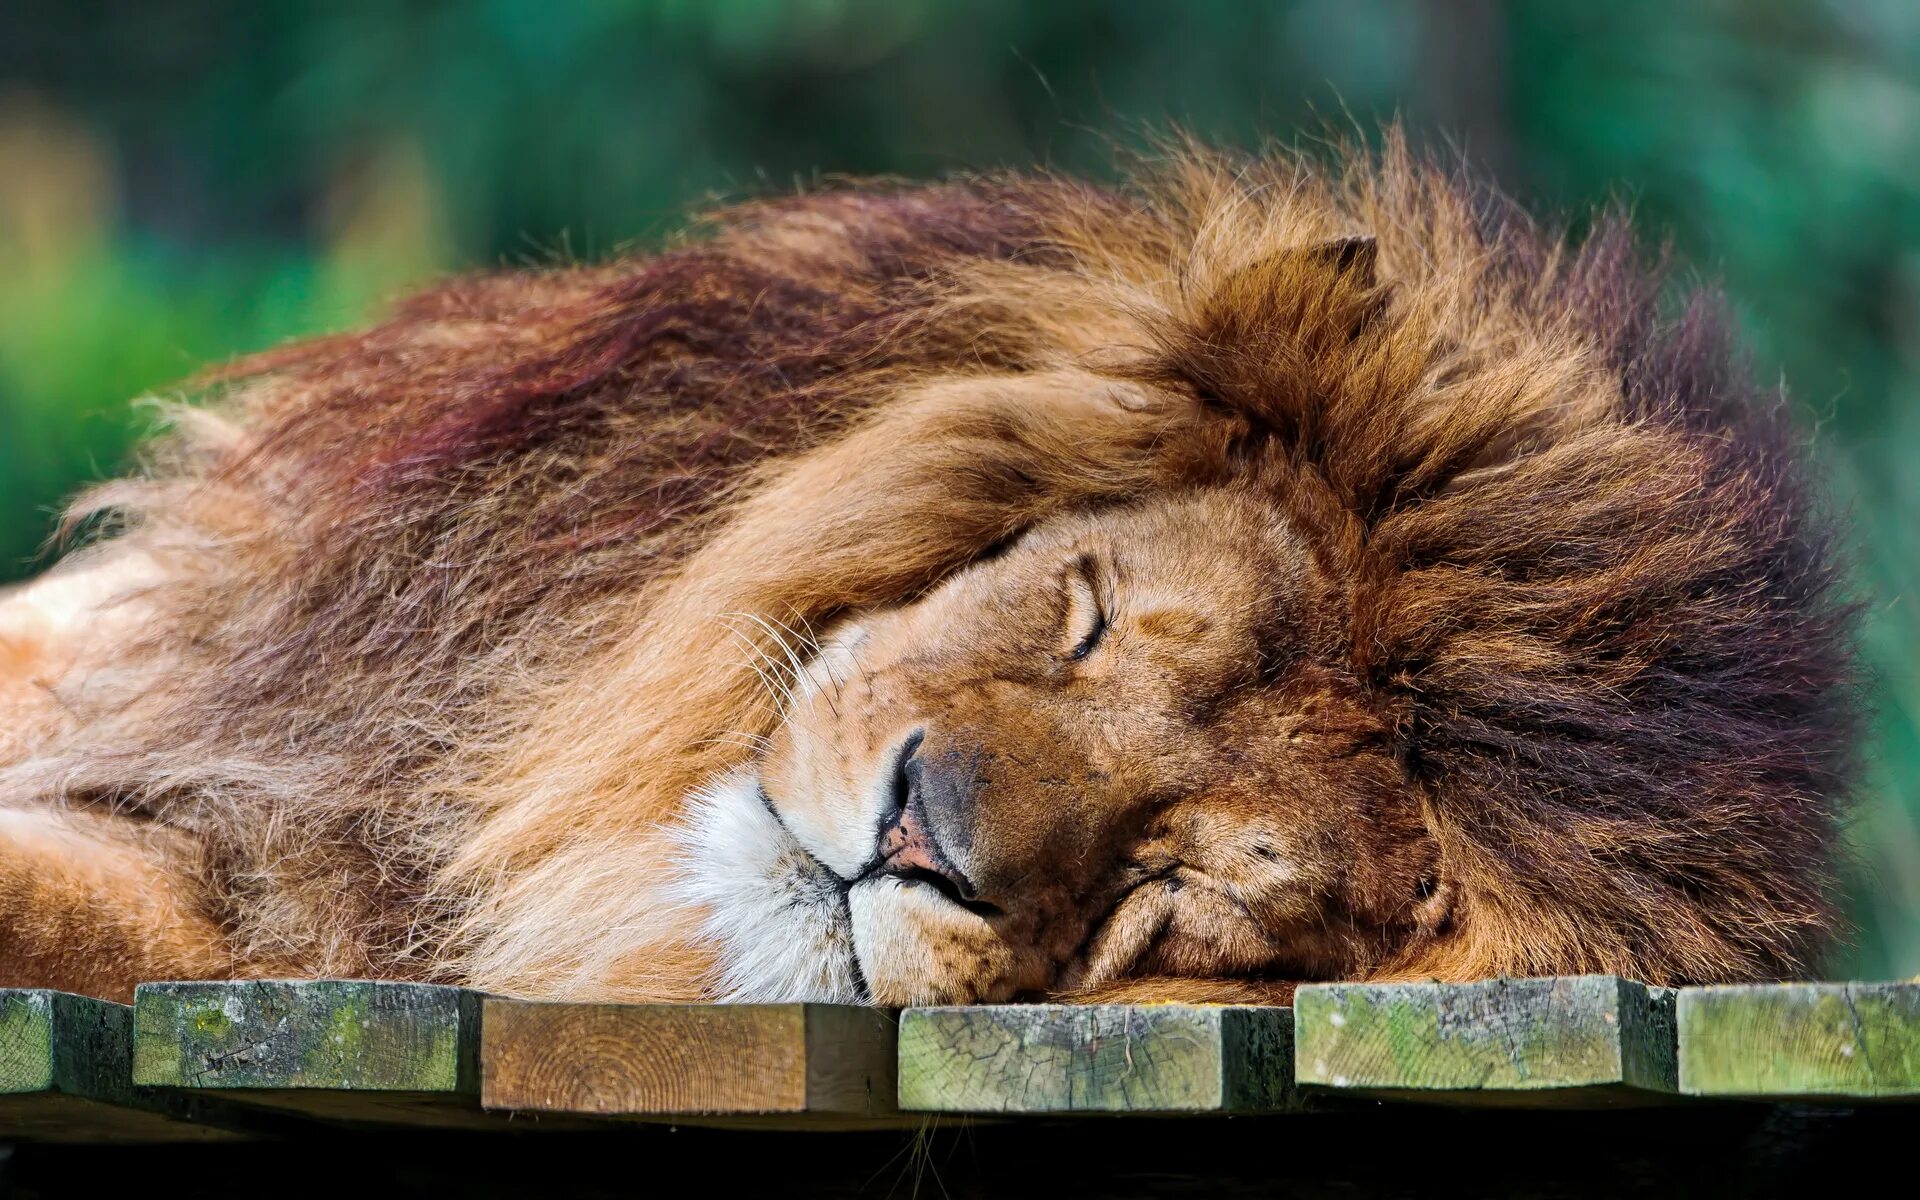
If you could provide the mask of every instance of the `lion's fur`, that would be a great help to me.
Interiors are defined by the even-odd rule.
[[[1783,409],[1744,380],[1711,300],[1694,297],[1663,318],[1662,281],[1611,223],[1576,247],[1390,142],[1330,168],[1289,153],[1242,159],[1184,149],[1113,190],[1048,176],[842,188],[723,211],[704,237],[650,258],[456,280],[408,301],[371,331],[296,344],[237,364],[155,452],[151,470],[81,502],[128,527],[107,549],[166,563],[169,583],[140,597],[152,614],[120,662],[143,686],[84,712],[0,773],[0,804],[102,806],[192,833],[207,906],[252,968],[441,978],[533,994],[683,997],[697,992],[705,950],[654,889],[665,823],[687,795],[740,761],[774,718],[755,667],[782,632],[914,596],[992,544],[1050,514],[1278,462],[1298,484],[1286,503],[1327,570],[1350,583],[1349,667],[1376,704],[1464,894],[1462,934],[1405,972],[1449,977],[1601,970],[1657,981],[1749,979],[1805,970],[1834,925],[1829,864],[1851,763],[1850,628],[1824,524]]]

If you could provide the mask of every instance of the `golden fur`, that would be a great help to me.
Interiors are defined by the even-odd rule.
[[[708,919],[734,899],[685,880],[692,815],[745,768],[786,818],[798,728],[833,746],[885,747],[926,714],[1008,744],[1093,745],[1028,703],[943,708],[975,674],[1004,677],[1017,637],[965,639],[997,592],[932,621],[950,596],[1007,570],[1066,583],[1006,603],[1028,627],[1082,587],[1034,556],[1076,536],[1160,579],[1218,571],[1205,601],[1139,605],[1128,638],[1188,647],[1125,712],[1192,712],[1101,750],[1131,783],[1048,792],[1048,769],[1005,778],[1003,831],[1084,799],[1094,837],[1062,860],[1045,837],[1002,858],[1061,876],[1057,903],[1011,881],[954,941],[924,869],[887,880],[927,920],[887,923],[889,977],[828,981],[880,1001],[1033,995],[1261,997],[1300,978],[1615,971],[1657,982],[1750,979],[1804,970],[1834,926],[1829,859],[1851,760],[1848,627],[1823,529],[1779,407],[1753,399],[1704,304],[1661,318],[1658,285],[1614,228],[1574,249],[1390,142],[1331,170],[1285,153],[1247,161],[1183,150],[1121,190],[1044,177],[834,191],[727,212],[706,239],[645,260],[457,281],[409,302],[373,331],[290,346],[234,368],[137,478],[99,489],[76,512],[116,514],[127,530],[89,553],[144,580],[83,611],[122,614],[108,657],[54,672],[66,634],[0,641],[0,695],[18,731],[0,797],[23,820],[72,823],[57,846],[12,846],[89,876],[62,896],[0,889],[0,979],[123,994],[142,976],[280,972],[434,978],[529,995],[679,999],[727,994],[728,961]],[[48,909],[103,914],[98,872],[134,884],[153,869],[176,913],[119,972],[76,972]],[[845,727],[816,703],[836,628],[893,628],[867,662],[869,716]],[[1218,860],[1253,827],[1271,828],[1292,882],[1262,892],[1258,853]],[[135,834],[167,843],[123,872],[104,865]],[[886,665],[947,655],[951,672],[899,681]],[[843,769],[842,790],[886,767],[878,758]],[[1230,752],[1242,769],[1220,777],[1199,764]]]

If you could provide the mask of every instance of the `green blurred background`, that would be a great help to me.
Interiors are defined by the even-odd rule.
[[[1609,199],[1629,203],[1650,240],[1667,239],[1732,294],[1763,377],[1787,380],[1852,512],[1878,713],[1851,885],[1860,938],[1834,972],[1869,977],[1920,972],[1920,628],[1912,598],[1920,570],[1920,152],[1920,3],[1915,0],[1386,0],[1185,0],[488,0],[471,3],[13,0],[0,27],[0,582],[35,570],[52,511],[80,484],[117,469],[146,417],[130,403],[228,355],[364,320],[397,292],[449,270],[604,253],[660,234],[688,202],[785,188],[822,172],[916,174],[1039,162],[1100,173],[1114,136],[1177,122],[1210,139],[1239,143],[1401,119],[1431,145],[1450,138],[1534,208],[1568,216]]]

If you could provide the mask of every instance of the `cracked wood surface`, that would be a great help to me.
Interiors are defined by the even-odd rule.
[[[1694,1096],[1790,1100],[1825,1099],[1920,1099],[1920,983],[1791,983],[1682,989],[1678,1004],[1680,1092]]]
[[[1608,976],[1492,980],[1462,984],[1326,984],[1303,986],[1295,996],[1296,1063],[1300,1084],[1331,1092],[1464,1104],[1604,1106],[1652,1102],[1675,1091],[1675,1034],[1672,992]]]
[[[842,1129],[921,1123],[923,1113],[1191,1115],[1288,1112],[1305,1106],[1340,1107],[1339,1098],[1544,1108],[1750,1099],[1835,1105],[1920,1098],[1920,984],[1811,983],[1665,990],[1603,976],[1453,983],[1303,985],[1293,1008],[1178,1006],[1009,1006],[883,1010],[827,1005],[638,1005],[543,1003],[487,997],[457,988],[364,981],[164,983],[141,987],[134,1008],[41,990],[0,991],[0,1140],[137,1141],[289,1133],[321,1123],[393,1128],[577,1129],[620,1121]]]
[[[477,1066],[480,995],[459,988],[373,981],[249,981],[146,984],[137,989],[133,1014],[132,1081],[144,1087],[212,1090],[247,1103],[338,1119],[408,1124],[459,1124],[465,1116],[479,1122]]]
[[[901,1108],[926,1112],[1017,1113],[1253,1113],[1285,1110],[1295,1104],[1291,1086],[1292,1019],[1289,1009],[1273,1007],[1107,1006],[1019,1005],[909,1009],[901,1014],[899,1041]]]
[[[125,1005],[48,990],[0,989],[0,1143],[11,1139],[118,1142],[223,1140],[236,1134],[200,1122],[211,1117],[206,1107],[135,1090],[128,1072],[130,1010]]]

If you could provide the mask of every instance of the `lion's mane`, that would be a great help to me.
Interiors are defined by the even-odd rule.
[[[678,994],[701,953],[641,881],[658,874],[659,828],[689,791],[739,761],[773,718],[757,672],[777,641],[852,607],[898,602],[1045,514],[1282,460],[1304,484],[1285,504],[1351,591],[1350,669],[1386,716],[1461,894],[1462,933],[1419,971],[1450,976],[1603,970],[1660,982],[1754,978],[1803,970],[1834,925],[1830,870],[1853,733],[1848,615],[1823,519],[1781,401],[1755,394],[1708,296],[1672,297],[1618,222],[1602,222],[1578,247],[1390,140],[1386,151],[1327,167],[1288,153],[1241,159],[1182,149],[1117,188],[1021,175],[926,186],[858,185],[730,209],[676,249],[610,263],[457,279],[406,301],[373,330],[295,344],[239,363],[214,381],[138,478],[100,488],[76,513],[114,513],[115,541],[168,564],[135,690],[0,776],[0,797],[106,805],[195,832],[209,901],[252,961],[306,971],[432,977],[542,994],[591,995],[620,961],[664,962],[657,994]]]

